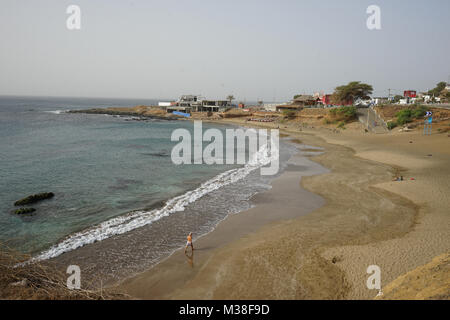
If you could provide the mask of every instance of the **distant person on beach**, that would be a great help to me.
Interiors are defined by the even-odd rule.
[[[192,248],[192,252],[194,249],[192,241],[192,233],[191,231],[187,237],[187,241],[184,252],[186,253],[188,247],[190,246]]]

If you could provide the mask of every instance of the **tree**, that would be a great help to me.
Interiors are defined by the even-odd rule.
[[[228,94],[227,99],[231,105],[232,101],[236,98],[232,95],[229,95]]]
[[[263,100],[258,100],[258,105],[261,106],[263,105]]]
[[[398,102],[405,97],[402,96],[400,95],[395,95],[393,99],[394,102]]]
[[[345,103],[350,103],[354,101],[359,98],[362,99],[368,99],[370,94],[374,91],[372,86],[358,81],[354,81],[347,83],[349,84],[336,87],[332,97],[333,101],[338,104]]]
[[[436,97],[440,96],[440,95],[445,88],[446,86],[446,82],[439,82],[434,89],[428,91],[428,94]]]

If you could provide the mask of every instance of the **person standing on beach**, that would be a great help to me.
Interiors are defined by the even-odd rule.
[[[192,249],[193,252],[194,249],[192,241],[192,233],[191,231],[187,237],[187,241],[184,252],[186,253],[188,247],[189,245]]]

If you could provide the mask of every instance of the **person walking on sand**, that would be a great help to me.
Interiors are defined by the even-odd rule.
[[[187,241],[184,252],[186,253],[188,247],[189,245],[192,249],[193,252],[194,249],[192,241],[192,233],[191,231],[187,237]]]

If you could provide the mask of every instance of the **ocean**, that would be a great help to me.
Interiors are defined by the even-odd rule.
[[[172,163],[170,155],[175,142],[169,140],[174,129],[183,128],[193,132],[193,123],[189,121],[172,121],[156,120],[134,121],[126,117],[66,113],[67,110],[120,106],[155,105],[157,100],[145,100],[68,98],[0,97],[0,219],[0,241],[14,249],[31,255],[35,261],[53,259],[61,263],[76,264],[93,269],[102,281],[115,280],[146,269],[185,244],[186,233],[194,232],[194,239],[209,232],[229,214],[234,214],[251,207],[251,196],[268,189],[274,176],[261,176],[257,166],[239,165],[214,165],[198,164],[178,166]],[[20,216],[14,214],[14,201],[40,192],[53,192],[55,197],[31,206],[37,210],[32,215]],[[296,152],[296,147],[280,140],[280,174],[291,156]],[[231,126],[203,123],[203,129],[216,128],[223,131]]]

